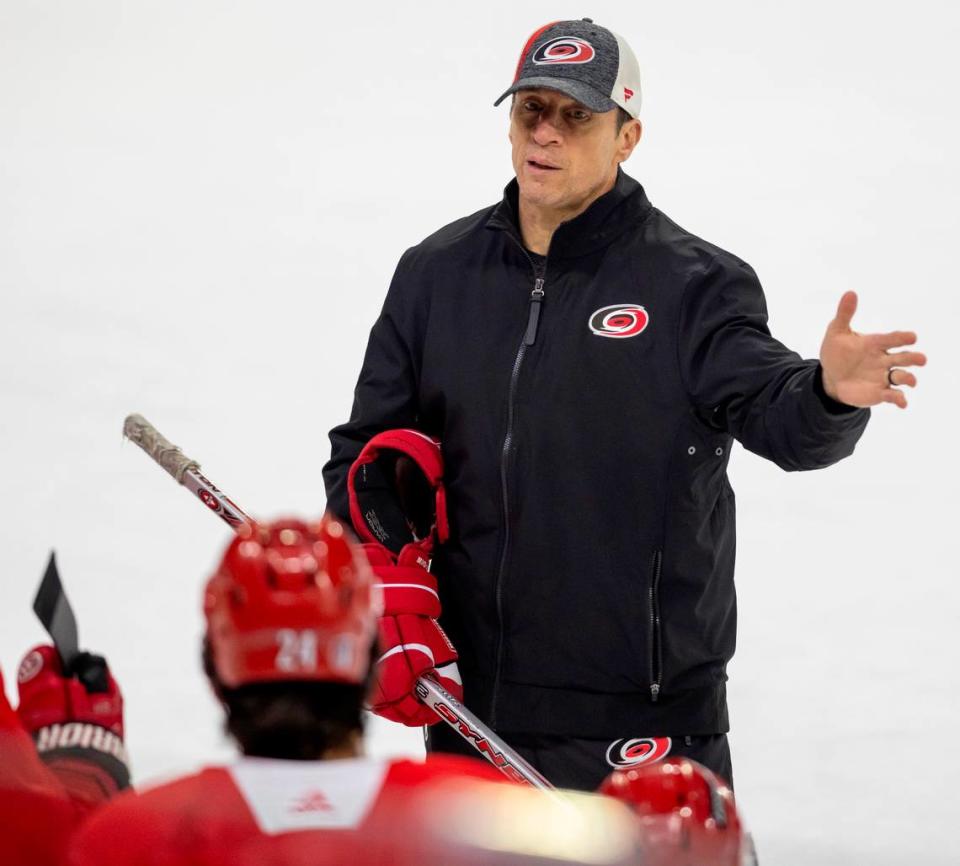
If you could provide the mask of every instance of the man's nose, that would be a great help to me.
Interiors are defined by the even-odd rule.
[[[540,114],[533,128],[533,139],[537,144],[543,146],[560,140],[560,133],[556,125],[552,116],[545,112]]]

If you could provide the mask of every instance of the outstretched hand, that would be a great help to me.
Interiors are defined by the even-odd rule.
[[[835,319],[828,326],[820,351],[824,390],[834,400],[851,406],[863,408],[887,402],[906,409],[907,403],[905,395],[897,386],[916,387],[916,377],[903,367],[924,366],[927,359],[923,353],[912,351],[891,351],[900,347],[913,345],[916,341],[916,334],[908,331],[898,331],[882,334],[861,334],[851,329],[851,321],[857,307],[857,294],[849,290],[841,298]]]

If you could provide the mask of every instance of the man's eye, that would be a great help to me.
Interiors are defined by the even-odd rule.
[[[583,121],[589,119],[590,115],[586,111],[571,111],[569,116],[576,121]]]
[[[539,104],[531,101],[527,101],[522,104],[525,111],[540,112],[541,108]]]

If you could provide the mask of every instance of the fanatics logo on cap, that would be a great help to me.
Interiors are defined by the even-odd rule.
[[[532,58],[532,62],[537,65],[554,64],[578,64],[587,63],[594,59],[596,53],[592,45],[583,38],[565,36],[550,40],[539,47]]]
[[[633,304],[616,304],[597,309],[589,318],[588,325],[592,333],[597,336],[621,339],[636,336],[644,331],[649,323],[649,316],[644,307]]]
[[[672,746],[672,740],[668,737],[661,738],[649,738],[619,739],[609,745],[606,756],[607,763],[614,768],[629,768],[658,762],[668,755]]]

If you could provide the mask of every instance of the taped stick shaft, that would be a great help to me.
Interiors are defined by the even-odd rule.
[[[161,434],[149,421],[139,414],[131,414],[124,420],[123,435],[143,449],[153,460],[204,503],[213,512],[235,529],[244,523],[254,522],[236,504],[200,472],[199,463],[184,455],[179,447],[174,445]]]
[[[199,464],[184,455],[179,448],[163,437],[155,427],[140,414],[131,414],[125,418],[123,432],[124,436],[137,444],[157,463],[180,483],[183,483],[185,473],[189,470],[199,470]]]
[[[416,695],[443,720],[453,727],[468,743],[511,779],[542,789],[552,789],[552,785],[529,764],[435,681],[426,677],[420,677],[415,684]],[[186,456],[141,415],[132,413],[124,421],[124,435],[139,446],[157,463],[235,530],[242,524],[254,522],[236,504],[199,471],[199,464]]]

